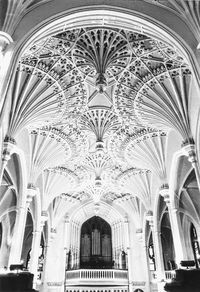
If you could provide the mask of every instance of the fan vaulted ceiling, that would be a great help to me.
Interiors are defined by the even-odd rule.
[[[29,133],[30,145],[27,155],[29,159],[29,181],[30,185],[36,185],[41,173],[44,180],[44,190],[50,201],[61,194],[69,200],[92,201],[97,204],[101,201],[116,202],[129,200],[135,209],[140,209],[142,204],[147,209],[151,209],[153,188],[152,179],[151,175],[155,174],[159,186],[167,183],[166,157],[167,137],[168,131],[172,129],[178,132],[184,141],[190,141],[191,137],[187,109],[187,95],[189,91],[191,80],[191,73],[185,61],[177,51],[169,45],[146,35],[118,29],[94,27],[90,28],[67,30],[36,43],[26,50],[20,60],[14,82],[13,101],[8,135],[17,140],[26,127]]]

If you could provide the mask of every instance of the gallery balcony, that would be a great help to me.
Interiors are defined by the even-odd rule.
[[[124,285],[128,285],[128,272],[127,270],[107,269],[77,269],[79,270],[74,270],[66,271],[66,286],[70,286],[77,285],[81,286],[84,285],[104,285],[102,286],[109,285],[113,285],[115,286],[120,285],[120,286]]]

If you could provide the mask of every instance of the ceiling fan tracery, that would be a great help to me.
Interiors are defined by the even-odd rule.
[[[56,128],[72,138],[76,148],[74,158],[62,167],[67,167],[79,177],[78,187],[75,193],[81,197],[87,199],[112,201],[122,197],[130,197],[134,194],[128,194],[122,183],[119,191],[115,189],[116,178],[132,167],[136,167],[140,169],[148,168],[148,162],[155,158],[152,171],[158,174],[163,181],[167,180],[164,152],[166,148],[164,130],[167,132],[172,128],[179,132],[185,141],[191,137],[188,113],[187,96],[189,92],[191,77],[191,73],[187,64],[179,52],[168,44],[147,35],[115,28],[103,27],[84,28],[67,30],[36,43],[25,52],[20,61],[19,67],[24,73],[17,73],[16,87],[18,88],[18,95],[14,96],[19,98],[19,93],[23,93],[19,100],[21,105],[15,102],[14,112],[28,115],[34,104],[42,107],[39,118],[32,110],[29,118],[32,127],[37,126],[36,120]],[[145,138],[135,145],[136,137],[141,132]],[[48,102],[54,107],[54,116],[51,115],[51,107]],[[49,119],[44,114],[44,120],[42,114],[46,109]],[[146,160],[146,164],[142,162],[142,155]],[[13,113],[13,125],[16,118]],[[30,123],[23,123],[24,127]]]

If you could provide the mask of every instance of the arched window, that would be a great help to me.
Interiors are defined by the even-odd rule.
[[[83,268],[112,268],[112,255],[111,232],[111,228],[109,224],[104,220],[98,216],[94,216],[83,224],[81,230],[81,236],[80,267]]]
[[[196,266],[196,268],[200,268],[200,249],[197,235],[196,230],[193,224],[191,224],[190,233],[191,242],[193,251],[194,258]]]

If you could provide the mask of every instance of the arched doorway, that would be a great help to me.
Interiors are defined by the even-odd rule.
[[[98,216],[94,216],[88,220],[82,225],[81,232],[81,238],[80,261],[80,268],[112,268],[112,247],[111,228],[109,224],[104,220]]]

